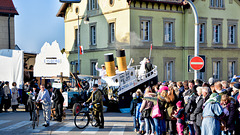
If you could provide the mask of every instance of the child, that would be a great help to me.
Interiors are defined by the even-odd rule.
[[[184,131],[185,119],[184,109],[182,103],[182,101],[178,101],[176,105],[177,105],[177,110],[175,112],[174,117],[178,118],[177,119],[177,129],[178,135],[184,135]]]
[[[144,118],[141,117],[140,109],[142,104],[142,102],[138,103],[137,102],[136,113],[136,121],[138,121],[140,125],[139,128],[139,132],[138,133],[140,134],[144,134],[144,127],[145,123]]]

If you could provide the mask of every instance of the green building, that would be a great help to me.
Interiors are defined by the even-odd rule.
[[[65,22],[65,47],[68,58],[71,64],[71,72],[78,72],[77,64],[78,58],[78,21],[79,19],[80,37],[80,44],[84,49],[84,54],[80,56],[80,70],[81,74],[86,74],[97,75],[95,68],[95,63],[104,64],[104,54],[111,52],[115,54],[115,50],[119,48],[126,50],[127,64],[133,57],[135,66],[145,57],[149,56],[150,45],[153,45],[151,60],[153,64],[158,66],[158,77],[159,81],[170,80],[179,81],[193,79],[194,75],[192,70],[188,68],[188,57],[194,54],[194,15],[189,5],[183,6],[182,0],[91,0],[82,0],[82,3],[66,3],[62,5],[57,14],[58,17],[63,17]],[[197,9],[199,17],[200,33],[200,45],[199,55],[205,56],[205,72],[200,72],[200,78],[207,81],[211,76],[216,80],[227,80],[235,74],[240,73],[238,67],[240,52],[238,41],[240,40],[238,23],[239,24],[240,0],[231,0],[227,1],[223,0],[196,0],[193,2]],[[85,18],[89,18],[89,23],[84,22]]]

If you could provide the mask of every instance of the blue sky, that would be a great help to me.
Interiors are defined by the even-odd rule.
[[[40,52],[40,50],[44,43],[47,42],[51,43],[56,40],[59,44],[61,49],[64,48],[65,44],[64,29],[64,19],[59,17],[55,17],[58,11],[61,6],[61,3],[57,0],[13,0],[15,6],[19,14],[18,16],[15,16],[15,44],[16,44],[23,50],[25,50],[29,52]]]

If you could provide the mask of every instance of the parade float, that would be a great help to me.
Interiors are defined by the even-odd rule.
[[[127,67],[126,61],[125,50],[121,49],[120,49],[116,51],[116,57],[118,68],[118,70],[115,70],[115,65],[113,53],[109,53],[104,55],[105,59],[106,75],[101,78],[107,83],[107,84],[109,88],[108,90],[108,94],[109,100],[117,100],[120,110],[124,108],[128,108],[130,107],[130,103],[132,99],[132,93],[136,92],[137,89],[141,89],[144,93],[145,88],[148,86],[152,86],[152,85],[157,83],[158,81],[158,77],[157,66],[153,64],[153,68],[150,72],[146,72],[145,67],[146,62],[146,58],[143,59],[140,63],[140,65],[135,65],[131,66],[132,60],[131,58],[131,60],[128,66]],[[113,97],[117,95],[117,99]]]

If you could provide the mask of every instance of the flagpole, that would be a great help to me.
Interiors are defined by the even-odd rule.
[[[151,43],[150,48],[149,58],[150,60],[152,48],[152,44]]]
[[[77,66],[78,70],[76,71],[78,71],[80,75],[80,39],[79,34],[80,36],[79,22],[79,14],[78,16],[78,35],[77,40],[78,38],[77,42],[78,52],[78,68]]]

